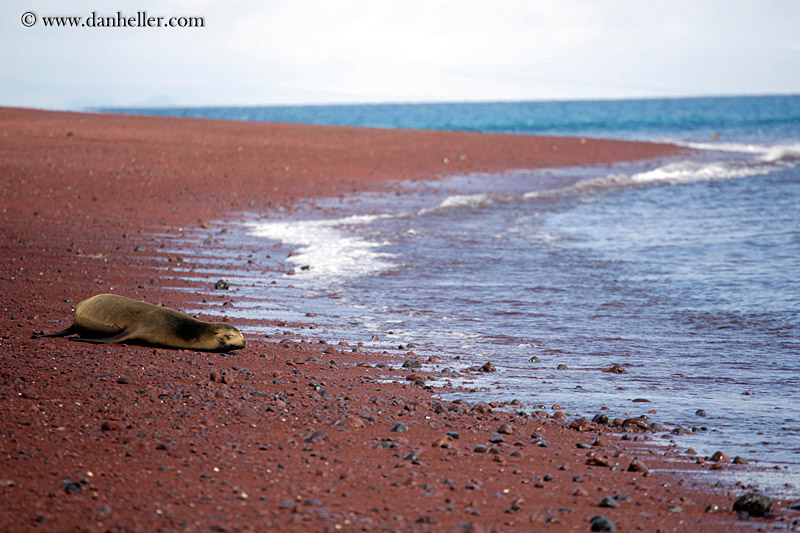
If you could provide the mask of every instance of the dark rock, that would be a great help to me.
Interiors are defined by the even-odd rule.
[[[621,506],[618,502],[611,498],[606,497],[604,498],[603,498],[599,504],[600,507],[611,508],[618,508]]]
[[[312,443],[327,440],[328,438],[328,433],[324,430],[321,429],[314,432],[304,440],[308,443]]]
[[[497,371],[495,367],[492,362],[488,362],[486,363],[480,367],[480,371],[485,372],[495,372]]]
[[[514,431],[512,425],[506,422],[501,424],[498,429],[497,432],[501,434],[506,434],[508,435],[513,434]]]
[[[405,424],[400,422],[396,422],[391,429],[391,432],[405,432],[409,429],[408,428]]]
[[[81,483],[77,482],[68,479],[64,481],[63,486],[65,493],[70,494],[77,494],[82,492],[83,490]]]
[[[540,358],[537,356],[532,356],[531,358],[530,356],[529,362],[536,362],[536,363],[540,362]]]
[[[733,506],[733,510],[739,512],[744,511],[755,517],[761,517],[767,515],[770,511],[772,503],[771,499],[767,496],[755,493],[749,493],[742,496],[736,500]]]
[[[421,368],[422,365],[420,361],[416,360],[407,360],[403,363],[402,367],[405,368]]]
[[[727,463],[731,462],[731,459],[726,454],[721,451],[717,451],[711,456],[710,460],[714,462],[723,463]]]
[[[609,417],[605,414],[597,414],[592,418],[592,422],[595,423],[604,425],[608,425],[609,423]]]
[[[641,461],[635,458],[629,465],[627,470],[630,472],[640,472],[645,473],[650,471],[645,464]]]
[[[214,286],[216,290],[228,290],[229,288],[229,284],[226,280],[222,279],[221,279],[216,282]]]
[[[622,429],[628,432],[635,433],[644,433],[649,431],[650,427],[649,423],[645,419],[639,418],[628,418],[623,421],[622,425]]]
[[[608,532],[612,533],[616,531],[615,525],[608,519],[600,515],[596,515],[590,519],[591,527],[590,531],[597,532]]]
[[[706,411],[702,409],[698,409],[695,413],[695,415],[703,417],[705,417],[707,416],[707,412]]]
[[[568,366],[564,364],[560,364],[557,366],[557,370],[568,370]]]
[[[609,367],[602,369],[602,371],[608,373],[623,374],[627,373],[627,371],[623,366],[618,364],[615,364],[610,367]]]

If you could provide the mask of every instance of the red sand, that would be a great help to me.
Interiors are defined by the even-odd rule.
[[[409,373],[398,368],[407,354],[364,354],[345,347],[250,338],[245,350],[226,355],[125,346],[86,345],[59,339],[30,339],[31,332],[62,330],[77,302],[98,292],[114,292],[181,309],[187,294],[160,289],[158,268],[166,261],[153,235],[250,210],[261,213],[297,198],[391,187],[392,180],[425,179],[456,173],[610,162],[674,155],[678,149],[664,145],[571,139],[111,116],[0,109],[0,194],[2,198],[0,346],[2,357],[0,439],[0,531],[589,531],[591,517],[600,514],[615,522],[617,531],[729,531],[754,525],[736,521],[730,507],[743,488],[720,493],[668,471],[712,467],[690,456],[676,458],[593,424],[572,430],[557,409],[525,415],[437,400],[432,393],[406,380]],[[755,519],[764,527],[792,528],[785,502],[776,502],[769,519]],[[486,454],[473,451],[494,437],[502,424],[510,426],[503,442]],[[626,471],[635,455],[648,465],[648,474]],[[600,500],[617,495],[620,508],[600,508]],[[535,446],[530,435],[540,432],[550,447]],[[375,380],[384,375],[397,376],[395,384]],[[391,432],[397,421],[406,425],[406,432]]]

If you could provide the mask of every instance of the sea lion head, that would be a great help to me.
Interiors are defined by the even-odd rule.
[[[242,334],[236,327],[227,324],[219,323],[214,325],[215,329],[214,333],[215,351],[224,352],[244,348],[246,343]]]

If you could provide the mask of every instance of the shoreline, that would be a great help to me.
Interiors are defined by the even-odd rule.
[[[559,408],[535,415],[440,400],[408,378],[414,374],[400,367],[412,354],[370,354],[352,346],[248,338],[247,349],[222,356],[127,346],[96,347],[54,339],[29,339],[31,332],[60,330],[77,302],[99,292],[111,292],[185,309],[188,293],[162,289],[158,269],[182,263],[154,233],[177,234],[244,211],[265,212],[301,198],[338,196],[361,190],[390,190],[393,182],[473,172],[594,164],[674,156],[685,149],[652,143],[338,127],[68,113],[0,108],[3,235],[3,374],[3,530],[207,530],[213,526],[228,530],[434,530],[513,531],[534,528],[590,530],[589,518],[603,514],[621,529],[730,530],[750,526],[728,510],[745,488],[727,487],[724,493],[669,473],[676,470],[733,468],[645,446],[641,434],[628,441],[595,423],[559,420]],[[235,305],[235,296],[215,293],[205,297],[224,313],[224,304]],[[769,522],[788,520],[784,503],[775,501]],[[626,472],[636,456],[649,471]],[[606,496],[620,504],[619,508],[598,507]],[[550,446],[538,446],[536,431]]]

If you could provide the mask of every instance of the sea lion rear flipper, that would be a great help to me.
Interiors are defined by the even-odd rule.
[[[43,334],[33,334],[31,338],[52,337],[61,337],[70,335],[77,332],[72,324],[71,326],[63,330],[53,333],[47,334],[41,333]]]
[[[71,341],[91,343],[102,344],[114,343],[123,342],[131,338],[131,331],[128,329],[110,337],[98,338],[84,338],[80,337],[70,338]]]

